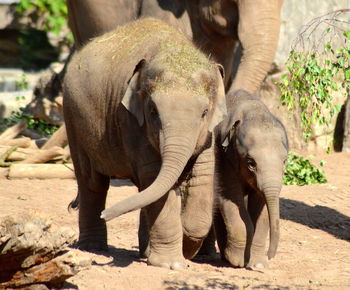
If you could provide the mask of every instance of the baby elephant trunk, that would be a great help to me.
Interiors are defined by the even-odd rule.
[[[126,213],[132,211],[142,208],[156,201],[168,192],[172,188],[179,178],[187,163],[194,151],[196,143],[196,139],[195,136],[180,136],[173,136],[170,134],[164,138],[164,145],[161,151],[162,153],[162,163],[160,171],[157,177],[151,185],[143,191],[133,195],[126,199],[107,209],[102,212],[101,217],[107,221]]]
[[[280,213],[279,206],[279,195],[281,188],[281,180],[277,180],[271,181],[271,179],[269,183],[265,183],[261,190],[264,192],[269,216],[270,232],[270,239],[268,253],[268,258],[270,259],[274,257],[276,253],[278,247],[280,231],[279,226]]]

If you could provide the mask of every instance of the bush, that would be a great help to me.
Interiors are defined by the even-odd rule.
[[[303,135],[308,141],[315,125],[329,126],[334,115],[340,111],[340,106],[334,105],[333,96],[335,91],[344,90],[348,95],[350,92],[350,37],[349,22],[341,21],[340,16],[349,11],[343,11],[341,10],[316,18],[306,25],[304,30],[300,33],[295,43],[287,61],[286,66],[288,73],[282,76],[282,80],[278,84],[281,90],[281,103],[291,111],[295,111],[296,106],[300,107],[301,117],[301,124],[303,128]],[[341,28],[341,24],[346,27]]]
[[[288,185],[297,185],[301,186],[311,184],[322,183],[326,183],[327,180],[324,174],[323,170],[319,169],[313,165],[311,163],[308,159],[302,157],[293,152],[291,152],[288,157],[287,164],[285,170],[283,178],[283,184]],[[322,166],[326,163],[323,161],[321,161],[319,166]]]

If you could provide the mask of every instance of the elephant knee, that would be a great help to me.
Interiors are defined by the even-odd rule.
[[[208,234],[212,224],[212,218],[206,218],[208,219],[200,218],[202,219],[197,219],[187,220],[183,222],[183,231],[186,236],[197,239],[204,239]]]

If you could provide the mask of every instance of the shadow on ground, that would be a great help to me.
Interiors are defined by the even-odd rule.
[[[209,278],[205,280],[205,286],[199,286],[195,284],[184,281],[171,281],[167,280],[163,282],[164,289],[175,289],[187,290],[222,289],[227,289],[231,290],[242,289],[279,289],[284,290],[291,289],[287,287],[275,285],[270,285],[264,281],[258,279],[244,278],[234,275],[226,278],[229,280],[225,280],[217,278]],[[240,281],[239,285],[235,284],[232,280]]]
[[[315,205],[317,206],[310,206],[302,202],[283,198],[280,198],[281,212],[281,218],[287,220],[299,223],[309,227],[313,229],[319,229],[324,231],[332,235],[337,238],[350,242],[350,217],[347,216],[333,209],[323,206]]]
[[[107,265],[121,267],[126,267],[128,266],[135,261],[139,261],[140,260],[139,256],[139,252],[134,250],[128,250],[120,248],[117,248],[113,246],[109,245],[108,247],[108,251],[89,250],[88,252],[108,258],[112,258],[113,260],[108,262],[100,263],[93,261],[92,265],[103,266]],[[74,244],[70,246],[73,248],[77,248],[77,244]]]

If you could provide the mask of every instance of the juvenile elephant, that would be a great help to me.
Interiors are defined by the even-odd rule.
[[[228,119],[221,123],[216,141],[217,147],[217,175],[218,211],[214,218],[215,232],[222,257],[227,260],[234,266],[240,267],[247,266],[263,267],[267,266],[267,259],[265,249],[268,232],[270,231],[270,243],[267,255],[269,259],[275,257],[279,239],[279,195],[282,184],[282,177],[288,152],[288,141],[285,129],[281,122],[274,117],[263,103],[256,97],[243,90],[239,90],[235,93],[228,93],[231,101],[227,104],[230,115]]]
[[[231,91],[239,89],[245,89],[251,92],[256,91],[269,70],[277,47],[280,25],[280,12],[283,0],[133,0],[67,0],[68,7],[69,23],[73,33],[76,44],[78,48],[92,38],[134,19],[145,17],[153,17],[158,18],[176,27],[193,40],[200,49],[224,67],[226,76],[226,90]]]
[[[149,239],[148,264],[176,269],[185,265],[182,251],[183,233],[187,256],[191,257],[196,253],[212,222],[214,157],[212,132],[214,128],[225,116],[226,110],[222,68],[211,61],[174,28],[157,19],[143,19],[119,27],[115,30],[94,39],[74,55],[68,67],[64,82],[64,114],[71,153],[78,185],[78,196],[71,204],[72,208],[79,206],[79,247],[83,249],[105,249],[107,245],[107,231],[105,221],[141,207],[146,218]],[[110,208],[104,210],[110,176],[131,179],[141,192],[131,196]],[[185,203],[181,205],[180,189],[186,193]]]

